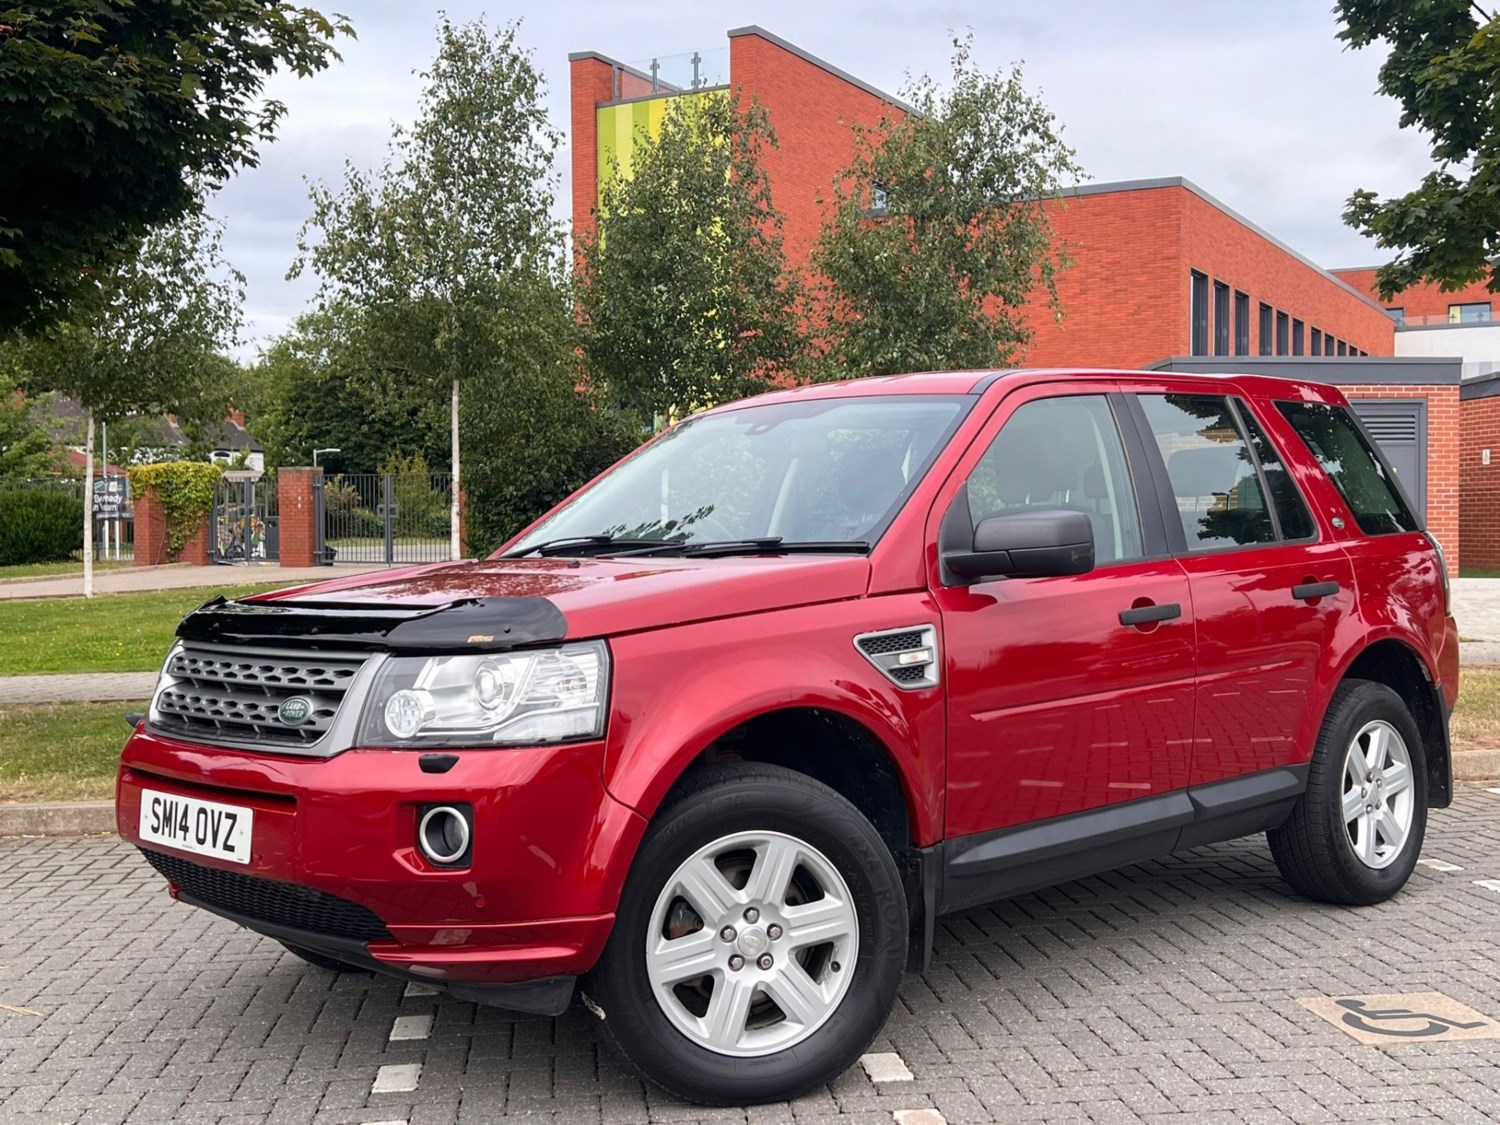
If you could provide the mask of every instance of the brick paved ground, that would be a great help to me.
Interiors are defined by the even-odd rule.
[[[1261,837],[1225,844],[946,919],[932,971],[906,981],[896,1013],[872,1051],[897,1054],[914,1079],[876,1084],[862,1067],[792,1105],[704,1112],[646,1090],[595,1049],[587,1016],[577,1010],[560,1020],[516,1018],[438,996],[409,996],[397,981],[312,970],[273,943],[167,899],[160,881],[131,850],[110,839],[0,840],[0,1002],[40,1014],[0,1011],[0,1119],[11,1125],[33,1122],[485,1122],[506,1118],[558,1122],[910,1123],[923,1122],[1312,1122],[1427,1118],[1451,1123],[1500,1121],[1500,1040],[1363,1047],[1297,1004],[1302,996],[1439,991],[1500,1018],[1500,892],[1475,880],[1500,880],[1500,795],[1471,787],[1433,821],[1425,856],[1463,870],[1421,868],[1397,901],[1361,911],[1318,906],[1292,897],[1278,878]],[[869,1072],[901,1072],[887,1059]]]

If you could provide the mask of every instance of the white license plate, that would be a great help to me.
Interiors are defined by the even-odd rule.
[[[168,846],[180,850],[244,864],[250,863],[253,809],[148,790],[141,790],[139,834],[143,840]]]

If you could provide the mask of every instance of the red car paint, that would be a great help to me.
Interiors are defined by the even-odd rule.
[[[820,708],[860,725],[886,750],[902,785],[914,846],[920,847],[1309,760],[1328,699],[1352,663],[1375,642],[1394,641],[1415,657],[1449,709],[1457,696],[1457,631],[1445,605],[1439,557],[1424,533],[1363,536],[1339,493],[1273,403],[1295,401],[1345,405],[1336,389],[1291,380],[1120,372],[1025,371],[915,375],[802,388],[727,406],[871,395],[975,395],[975,403],[868,555],[768,555],[722,558],[524,558],[428,566],[296,587],[250,600],[279,606],[436,607],[471,598],[546,598],[566,619],[567,640],[607,638],[613,667],[604,740],[518,749],[457,749],[449,773],[423,773],[416,751],[354,748],[324,759],[180,742],[138,729],[124,749],[118,787],[118,831],[136,844],[141,787],[234,802],[257,810],[250,866],[193,856],[203,866],[314,888],[368,906],[395,939],[369,945],[370,957],[394,970],[445,981],[512,982],[586,973],[602,951],[634,853],[660,801],[708,745],[751,718],[787,708]],[[1248,405],[1284,460],[1316,523],[1316,541],[1149,559],[1076,576],[944,585],[939,563],[939,524],[989,442],[1023,402],[1066,393],[1232,394]],[[900,690],[853,647],[854,635],[922,623],[938,629],[942,682],[928,691]],[[413,846],[418,805],[453,800],[473,803],[476,851],[466,870],[435,869]],[[1161,626],[1121,626],[1120,607],[1180,603],[1185,617]],[[1286,598],[1291,584],[1337,581],[1339,593],[1307,603]]]

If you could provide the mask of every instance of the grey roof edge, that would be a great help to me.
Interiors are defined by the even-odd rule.
[[[1461,329],[1484,328],[1500,328],[1500,320],[1494,321],[1476,321],[1457,323],[1447,323],[1412,325],[1396,325],[1396,332],[1447,331]]]
[[[1460,385],[1460,400],[1464,401],[1494,397],[1500,397],[1500,370],[1463,380]]]
[[[1354,357],[1274,356],[1169,356],[1148,365],[1143,370],[1206,374],[1228,374],[1290,376],[1333,385],[1414,385],[1457,386],[1461,384],[1462,359],[1458,357],[1418,357],[1376,356]]]
[[[1385,314],[1385,308],[1370,297],[1319,265],[1221,201],[1186,177],[1176,176],[1081,185],[1061,192],[1063,196],[1082,196],[1173,187],[1180,187],[1193,193],[1210,205],[1369,306]]]
[[[729,30],[726,37],[732,39],[744,36],[756,36],[769,42],[836,77],[855,86],[893,106],[909,113],[916,113],[915,108],[900,99],[866,82],[757,25],[752,24]]]
[[[568,58],[569,62],[589,60],[596,60],[618,68],[637,77],[647,80],[651,79],[649,74],[620,60],[596,51],[569,52]]]

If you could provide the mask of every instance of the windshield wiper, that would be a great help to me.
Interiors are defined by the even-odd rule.
[[[658,539],[617,537],[605,534],[565,537],[515,549],[500,556],[502,558],[519,558],[531,555],[544,557],[614,553],[618,549],[636,549],[666,546],[673,547],[680,545],[673,541]]]
[[[648,547],[620,552],[621,556],[671,553],[691,557],[713,557],[738,555],[807,553],[844,553],[867,554],[871,544],[862,540],[836,541],[786,541],[782,537],[772,536],[718,541],[678,542],[659,542]]]

